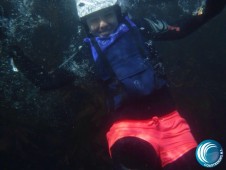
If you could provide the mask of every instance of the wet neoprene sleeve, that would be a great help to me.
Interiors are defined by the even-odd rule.
[[[75,76],[73,75],[69,72],[61,68],[57,68],[54,72],[48,72],[40,66],[31,61],[18,46],[11,46],[10,49],[10,57],[12,57],[16,65],[16,66],[25,76],[27,78],[38,87],[43,90],[55,89],[60,87],[71,82],[75,79]]]
[[[219,14],[224,8],[226,3],[226,0],[217,0],[219,1],[213,0],[207,0],[206,5],[204,11],[202,15],[198,15],[185,18],[179,20],[174,23],[168,23],[164,21],[155,19],[146,19],[148,18],[143,19],[137,23],[146,38],[149,38],[153,40],[171,40],[183,38],[196,30],[203,25],[212,18]]]

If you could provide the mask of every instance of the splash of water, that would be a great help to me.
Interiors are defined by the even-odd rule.
[[[34,30],[36,28],[41,25],[46,24],[48,24],[47,20],[40,16],[33,13],[34,1],[35,0],[17,0],[19,1],[15,1],[11,2],[12,8],[13,8],[12,12],[8,18],[2,18],[1,22],[4,21],[3,23],[4,23],[3,27],[4,27],[6,31],[5,33],[7,36],[9,41],[12,42],[24,42],[28,41]]]
[[[188,13],[194,15],[199,15],[201,11],[205,7],[206,1],[207,0],[178,0],[178,6],[184,11],[182,12]]]

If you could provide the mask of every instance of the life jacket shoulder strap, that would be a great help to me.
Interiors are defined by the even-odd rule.
[[[116,76],[109,62],[108,61],[108,60],[102,51],[95,38],[93,38],[95,37],[91,38],[91,42],[93,45],[93,46],[95,49],[98,55],[102,61],[104,65],[108,71],[108,72],[112,78],[113,77],[116,78]]]
[[[108,97],[108,101],[107,105],[108,111],[109,113],[114,111],[115,110],[114,105],[115,107],[114,96],[120,92],[123,92],[124,87],[123,85],[118,79],[109,62],[107,58],[102,51],[95,38],[93,38],[95,37],[91,38],[91,42],[95,49],[99,57],[103,63],[107,70],[110,75],[110,78],[104,81],[103,82],[105,89],[103,90],[105,90]],[[114,83],[117,87],[115,92],[109,90],[108,87],[109,84],[113,84]],[[122,97],[126,97],[124,96],[122,95]],[[97,66],[96,63],[95,66]],[[95,69],[98,70],[98,69],[99,68]]]
[[[124,19],[124,22],[125,24],[129,29],[130,30],[132,31],[134,37],[133,40],[136,45],[137,46],[139,50],[143,57],[144,56],[145,58],[146,54],[145,56],[145,50],[143,44],[141,44],[142,42],[140,33],[137,31],[139,31],[137,27],[133,27],[130,22],[126,19]]]

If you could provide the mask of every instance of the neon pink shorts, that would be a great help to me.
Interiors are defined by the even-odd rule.
[[[161,160],[162,168],[168,164],[173,162],[190,150],[196,147],[197,143],[191,133],[190,128],[185,119],[184,119],[179,115],[178,111],[174,111],[169,114],[162,117],[154,117],[150,119],[146,120],[127,120],[119,121],[113,124],[110,129],[107,133],[107,137],[110,156],[112,151],[110,149],[116,141],[122,138],[127,137],[136,137],[144,140],[151,144],[154,148],[156,152],[159,156]]]

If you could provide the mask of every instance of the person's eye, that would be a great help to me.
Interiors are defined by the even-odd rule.
[[[92,18],[87,21],[92,24],[98,23],[99,19],[100,18]]]
[[[114,16],[114,13],[108,13],[104,15],[105,20],[106,19],[111,18]]]
[[[100,20],[97,18],[93,19],[92,18],[91,22],[94,23],[98,22]]]

